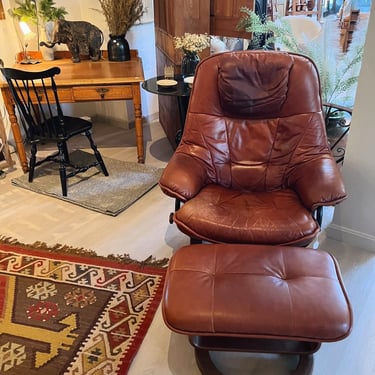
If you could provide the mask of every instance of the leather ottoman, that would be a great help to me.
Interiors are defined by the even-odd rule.
[[[312,353],[318,350],[322,342],[332,342],[344,339],[349,335],[353,320],[351,306],[341,278],[339,267],[334,257],[326,252],[296,247],[231,244],[203,244],[183,247],[174,254],[169,264],[162,305],[164,321],[172,331],[189,336],[191,344],[195,347],[196,359],[202,374],[221,374],[210,360],[209,350],[242,351],[299,354],[299,363],[293,374],[311,374],[313,361]]]

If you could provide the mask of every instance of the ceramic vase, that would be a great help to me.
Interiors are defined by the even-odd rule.
[[[108,53],[108,60],[111,61],[127,61],[131,59],[129,45],[125,37],[124,33],[123,35],[117,35],[119,36],[111,35],[110,36],[107,47]]]
[[[47,41],[48,44],[51,44],[53,40],[53,34],[55,23],[54,21],[48,21],[44,26],[44,28],[42,28],[42,36],[43,40]],[[55,50],[55,47],[51,47],[51,48],[44,46],[40,46],[40,50],[42,54],[44,60],[48,61],[56,59],[55,58],[54,54]]]
[[[55,59],[55,49],[54,47],[50,48],[43,46],[42,47],[41,45],[40,50],[42,54],[43,60],[47,61],[51,61]]]
[[[181,74],[183,77],[192,76],[195,74],[195,71],[198,64],[199,64],[200,60],[199,56],[195,53],[194,52],[184,51],[184,55],[181,64]]]

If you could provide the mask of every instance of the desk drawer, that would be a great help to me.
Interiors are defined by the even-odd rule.
[[[65,102],[72,102],[73,100],[72,93],[71,89],[63,89],[59,88],[58,91],[58,95],[60,103]],[[39,96],[38,100],[42,102],[40,103],[46,103],[45,98],[44,90],[42,89],[38,89]],[[52,89],[48,89],[47,92],[48,97],[51,102],[55,102],[55,97],[53,92]],[[33,102],[33,103],[37,103],[37,99],[35,93],[30,91],[30,95]],[[23,89],[25,95],[27,96],[26,92]]]
[[[75,101],[89,101],[112,100],[130,99],[133,97],[131,84],[124,86],[103,86],[81,87],[73,88],[73,95]]]

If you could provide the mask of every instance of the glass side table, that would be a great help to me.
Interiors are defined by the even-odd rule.
[[[189,84],[185,83],[181,75],[175,75],[173,79],[178,83],[173,86],[161,86],[157,84],[157,81],[166,79],[162,76],[159,76],[148,79],[143,82],[141,86],[145,90],[151,93],[159,95],[174,96],[177,100],[180,120],[181,130],[178,131],[175,137],[176,143],[177,144],[180,142],[182,135],[188,107],[190,95],[191,90]]]

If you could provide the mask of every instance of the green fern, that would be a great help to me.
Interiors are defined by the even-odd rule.
[[[17,18],[21,21],[28,22],[37,23],[37,14],[36,7],[35,3],[30,0],[26,0],[22,1],[20,0],[16,0],[15,2],[18,7],[11,9],[8,11],[11,16]]]
[[[55,2],[52,0],[39,0],[37,7],[34,1],[28,0],[15,0],[17,7],[9,10],[9,14],[13,17],[17,18],[21,21],[27,22],[31,22],[38,25],[38,19],[42,20],[44,23],[46,22],[64,18],[67,13],[66,9],[63,7],[55,7]]]
[[[55,7],[55,2],[52,0],[40,0],[39,5],[39,13],[41,17],[45,22],[52,21],[60,19],[64,19],[64,18],[67,13],[66,9],[63,7]]]
[[[255,12],[246,7],[241,7],[240,11],[242,15],[236,29],[253,33],[253,37],[258,38],[262,37],[264,41],[262,48],[267,49],[274,45],[281,45],[283,49],[292,52],[305,55],[312,59],[317,67],[320,76],[322,95],[323,101],[338,104],[352,106],[354,101],[354,93],[357,85],[364,47],[364,39],[359,37],[355,37],[355,41],[347,53],[343,54],[338,53],[332,49],[330,44],[323,38],[318,40],[308,41],[302,44],[298,42],[288,23],[277,21],[262,20]],[[330,33],[328,30],[327,34],[329,38]]]

